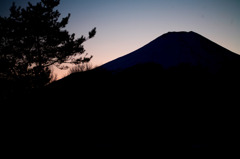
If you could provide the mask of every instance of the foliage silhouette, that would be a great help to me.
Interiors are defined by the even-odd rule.
[[[88,71],[94,68],[92,64],[90,63],[84,63],[77,65],[71,68],[70,69],[68,73],[69,75],[73,73],[81,72]]]
[[[61,19],[59,11],[55,9],[59,4],[61,0],[42,0],[35,5],[34,5],[29,2],[26,8],[17,7],[14,2],[10,9],[11,13],[9,17],[0,17],[0,39],[1,43],[0,50],[0,75],[5,78],[12,79],[21,79],[28,80],[31,87],[40,87],[46,84],[50,81],[50,75],[51,71],[48,67],[54,65],[61,69],[65,69],[68,67],[61,64],[65,63],[76,64],[86,63],[91,60],[92,56],[88,57],[87,56],[83,57],[78,56],[85,52],[83,44],[86,40],[93,38],[96,33],[96,28],[89,32],[89,36],[87,37],[82,36],[79,38],[75,38],[75,34],[71,34],[66,30],[64,29],[68,23],[71,14]]]

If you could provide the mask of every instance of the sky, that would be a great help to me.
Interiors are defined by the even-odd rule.
[[[60,4],[57,8],[64,18],[69,12],[71,15],[69,22],[66,28],[70,33],[75,33],[77,38],[83,35],[87,36],[89,31],[95,27],[97,28],[97,33],[95,37],[84,43],[86,51],[89,55],[93,55],[91,62],[94,66],[98,66],[119,57],[129,53],[143,46],[161,35],[170,31],[193,31],[200,34],[233,52],[240,54],[240,0],[61,0]],[[9,14],[9,8],[13,0],[0,0],[0,11],[1,16]],[[26,6],[28,1],[32,2],[33,4],[41,0],[15,0],[16,4],[22,6]],[[67,72],[56,71],[59,75],[59,77],[63,76]]]

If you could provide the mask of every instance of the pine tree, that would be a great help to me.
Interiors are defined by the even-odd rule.
[[[83,58],[79,56],[85,52],[83,45],[85,41],[93,37],[96,33],[96,28],[91,30],[88,37],[81,36],[80,38],[75,38],[75,34],[71,34],[66,30],[64,29],[68,23],[71,14],[61,19],[59,11],[55,9],[59,4],[61,0],[42,0],[39,2],[34,5],[29,2],[26,8],[17,7],[14,2],[10,9],[10,17],[0,17],[0,43],[1,41],[0,50],[0,60],[1,64],[0,75],[4,75],[13,78],[29,79],[33,87],[38,86],[42,86],[49,82],[50,73],[49,66],[54,65],[61,69],[67,68],[60,64],[66,63],[77,64],[89,62],[93,56]]]

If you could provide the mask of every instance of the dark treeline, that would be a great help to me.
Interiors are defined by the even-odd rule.
[[[36,139],[37,143],[47,146],[42,141],[48,142],[52,141],[56,151],[60,149],[71,151],[77,148],[92,155],[101,155],[124,156],[128,154],[135,156],[150,155],[160,155],[167,154],[175,156],[186,154],[196,156],[210,154],[218,155],[233,152],[236,148],[237,102],[237,94],[235,93],[239,88],[238,80],[235,72],[224,69],[221,72],[214,74],[209,73],[205,68],[183,64],[173,68],[165,69],[159,64],[150,63],[146,64],[140,64],[122,71],[113,73],[101,69],[101,67],[85,72],[79,73],[75,73],[63,79],[53,83],[42,89],[32,92],[29,96],[31,101],[39,101],[39,106],[32,106],[30,101],[27,111],[33,120],[26,119],[31,123],[36,120],[43,124],[42,127],[54,134],[53,136],[43,135],[43,141]],[[79,81],[88,81],[83,83]]]

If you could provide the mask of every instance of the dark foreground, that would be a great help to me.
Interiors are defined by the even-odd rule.
[[[140,66],[114,74],[101,70],[95,70],[83,73],[77,73],[43,88],[26,92],[13,96],[14,98],[4,100],[4,105],[1,112],[3,117],[2,138],[3,151],[10,156],[41,157],[65,157],[70,158],[87,156],[87,158],[96,157],[122,158],[135,157],[175,157],[208,158],[224,156],[228,157],[238,152],[238,131],[239,83],[236,74],[224,74],[210,75],[201,70],[194,71],[184,68],[184,73],[181,69],[164,71],[159,65],[154,65],[151,69],[146,66]]]

